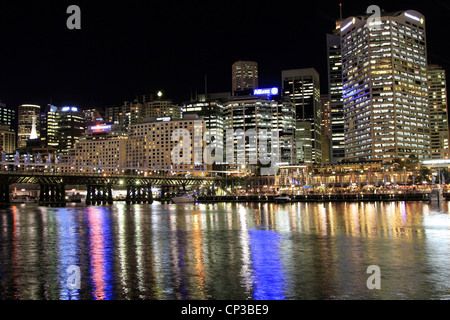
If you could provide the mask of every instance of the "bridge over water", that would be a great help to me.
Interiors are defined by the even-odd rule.
[[[213,171],[192,171],[188,174],[184,171],[183,173],[168,169],[150,169],[145,172],[143,168],[117,168],[117,174],[93,173],[84,173],[79,171],[91,168],[86,166],[73,168],[73,172],[69,172],[67,165],[10,163],[1,162],[0,181],[0,204],[10,204],[10,186],[16,184],[26,184],[39,185],[39,204],[58,206],[65,205],[65,194],[66,186],[87,186],[86,204],[102,204],[113,203],[112,188],[127,188],[126,203],[153,203],[151,187],[161,187],[161,197],[171,188],[203,187],[208,188],[214,186],[215,182],[220,178],[217,174],[225,172]],[[132,174],[126,174],[122,172],[135,172]]]

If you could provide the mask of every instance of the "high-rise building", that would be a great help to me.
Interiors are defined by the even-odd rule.
[[[282,97],[281,96],[272,100],[272,130],[278,131],[279,143],[279,165],[291,165],[295,164],[295,130],[296,132],[295,110],[294,106],[288,98]]]
[[[57,107],[52,105],[45,106],[43,111],[40,115],[40,133],[41,145],[44,147],[48,147],[57,149],[59,144],[59,128]]]
[[[428,93],[429,97],[430,119],[431,152],[431,159],[448,159],[449,155],[449,128],[448,113],[447,96],[446,75],[445,71],[441,66],[433,65],[428,65]]]
[[[25,148],[30,137],[31,132],[33,123],[33,119],[39,119],[40,111],[41,106],[35,105],[24,104],[19,106],[18,111],[18,127],[17,148]],[[36,124],[36,129],[39,136],[40,128],[40,124],[38,120]]]
[[[273,120],[274,116],[278,116],[283,110],[286,111],[286,117],[293,115],[283,108],[289,109],[290,103],[286,107],[271,97],[263,95],[255,96],[240,96],[234,97],[225,103],[224,116],[225,151],[224,155],[227,163],[230,167],[240,168],[244,167],[251,171],[257,170],[260,165],[275,165],[281,163],[280,154],[281,148],[272,137],[275,130],[279,132],[286,126],[286,131],[288,121],[283,121],[283,118]],[[279,148],[278,159],[273,159],[272,154],[277,146]],[[284,159],[284,161],[289,161],[290,154],[287,155],[288,160]],[[265,140],[265,145],[261,138]],[[283,145],[288,145],[288,141]]]
[[[85,124],[86,128],[92,126],[104,124],[105,122],[101,113],[99,109],[93,108],[89,108],[91,109],[84,109],[83,112],[85,119]]]
[[[120,119],[119,123],[125,127],[125,128],[129,128],[132,125],[142,122],[143,118],[143,109],[144,105],[136,100],[132,101],[125,101],[123,105],[122,106],[122,110]]]
[[[320,80],[318,72],[312,68],[302,69],[286,70],[282,71],[282,75],[283,93],[285,97],[288,97],[293,104],[296,112],[295,151],[295,158],[296,164],[322,164],[321,132],[320,95]]]
[[[16,124],[15,125],[16,117],[16,111],[10,108],[9,108],[4,104],[0,102],[0,125],[4,126],[8,126],[8,130],[15,131],[14,128]]]
[[[343,109],[342,86],[343,85],[342,76],[341,45],[339,31],[342,20],[336,21],[336,28],[332,34],[327,34],[326,38],[327,48],[328,87],[329,93],[330,115],[330,131],[331,137],[330,148],[330,163],[337,163],[345,158],[344,116]]]
[[[326,164],[330,163],[331,158],[330,157],[331,132],[330,109],[330,104],[329,95],[328,94],[324,95],[321,95],[320,103],[321,113],[321,136],[322,158],[322,164]]]
[[[16,137],[14,132],[10,130],[9,126],[7,125],[0,125],[0,152],[3,153],[8,154],[12,154],[15,152],[16,146]]]
[[[223,115],[224,109],[224,103],[219,99],[211,99],[203,94],[197,100],[193,100],[188,103],[185,103],[182,110],[183,117],[190,115],[198,115],[199,118],[204,120],[207,134],[205,138],[210,147],[216,150],[224,150],[223,141],[224,134],[223,136],[224,125]],[[222,164],[223,161],[221,161],[215,164]]]
[[[144,119],[149,118],[153,118],[170,117],[174,119],[181,119],[181,111],[182,107],[174,104],[171,100],[166,100],[158,99],[151,101],[146,102],[143,106],[143,110],[142,115]]]
[[[127,152],[126,154],[127,138],[125,133],[119,125],[96,125],[88,128],[86,135],[76,142],[75,147],[69,150],[69,163],[79,167],[76,169],[84,173],[102,173],[111,174],[118,173],[119,167],[124,167],[126,162]]]
[[[206,168],[202,158],[201,157],[203,149],[203,136],[205,129],[205,125],[203,120],[196,117],[187,116],[185,119],[168,119],[162,118],[147,119],[143,122],[139,124],[130,125],[126,152],[127,156],[126,161],[127,166],[144,170],[170,169],[191,171],[196,169],[201,170]],[[180,150],[178,154],[175,148],[183,142],[187,144],[188,148]],[[182,152],[187,150],[188,154],[182,154],[183,160],[178,159],[174,162],[174,157],[178,157]],[[180,134],[178,140],[173,141],[178,130]]]
[[[232,69],[232,94],[235,95],[240,92],[247,93],[252,90],[258,88],[258,77],[259,79],[258,70],[258,63],[250,61],[238,61],[233,64]]]
[[[341,25],[341,33],[344,113],[346,152],[346,160],[393,160],[397,158],[412,157],[421,160],[430,158],[430,134],[428,100],[426,35],[425,26],[425,17],[417,11],[409,10],[390,14],[382,13],[381,19],[370,19],[370,16],[350,17],[344,20]]]
[[[118,106],[116,105],[114,106],[107,106],[105,109],[105,123],[110,124],[120,124],[123,114],[122,115],[123,110],[122,106]]]
[[[78,142],[85,132],[85,117],[81,109],[74,107],[67,106],[58,108],[58,148],[58,153],[63,155],[67,155],[70,149],[74,147],[76,142]]]

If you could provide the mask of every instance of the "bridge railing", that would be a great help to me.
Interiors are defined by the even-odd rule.
[[[28,175],[38,175],[42,174],[46,175],[77,176],[117,177],[161,178],[187,178],[192,179],[214,178],[222,176],[225,174],[239,174],[239,172],[231,171],[216,171],[199,169],[195,170],[159,168],[149,167],[120,167],[73,165],[65,163],[41,163],[7,162],[0,162],[0,174],[8,174],[25,173]]]

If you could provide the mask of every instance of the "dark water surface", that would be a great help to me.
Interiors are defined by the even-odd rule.
[[[450,220],[447,203],[433,204],[418,202],[397,202],[392,203],[278,204],[179,204],[127,205],[119,203],[109,207],[83,207],[49,208],[33,206],[16,206],[0,211],[0,299],[154,299],[163,300],[186,299],[269,299],[450,299]],[[366,283],[368,278],[367,267],[377,264],[381,271],[381,290],[368,290]],[[68,289],[69,266],[79,266],[81,278],[80,289]]]

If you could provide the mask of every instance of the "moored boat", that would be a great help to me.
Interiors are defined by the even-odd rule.
[[[173,203],[194,203],[196,200],[194,196],[188,194],[184,194],[182,195],[178,195],[171,198],[171,199]]]
[[[275,202],[280,203],[284,203],[291,202],[291,198],[290,195],[286,194],[282,194],[279,196],[274,198]]]

